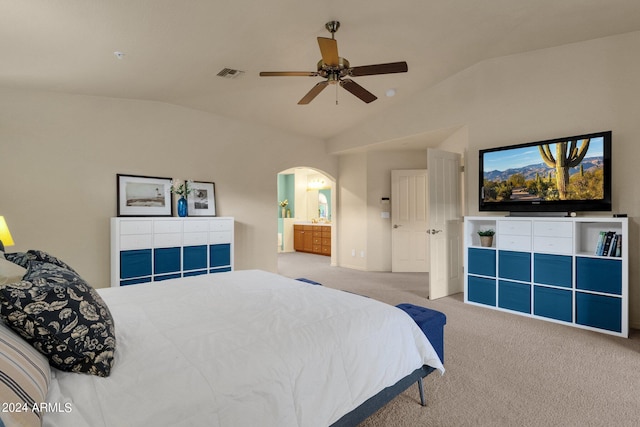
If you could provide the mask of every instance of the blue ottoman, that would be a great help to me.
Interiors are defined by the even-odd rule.
[[[444,365],[444,326],[446,323],[446,315],[441,312],[412,304],[404,303],[396,306],[406,312],[416,323],[428,338]]]
[[[314,285],[320,285],[321,287],[321,283],[313,281],[309,279],[305,278],[298,278],[294,280],[303,282]]]

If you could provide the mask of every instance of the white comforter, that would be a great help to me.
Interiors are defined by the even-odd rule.
[[[371,299],[324,287],[307,284],[262,271],[237,271],[119,288],[99,289],[100,294],[109,306],[116,323],[117,347],[114,366],[109,378],[55,371],[49,393],[50,411],[44,417],[44,427],[119,427],[166,426],[259,427],[313,426],[326,427],[385,387],[393,384],[425,363],[445,372],[436,352],[417,326],[403,311]]]

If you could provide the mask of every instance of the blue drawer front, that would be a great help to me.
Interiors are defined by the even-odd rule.
[[[500,280],[498,282],[498,307],[526,313],[531,313],[531,290],[530,285],[519,283]]]
[[[572,292],[568,290],[549,288],[538,286],[534,286],[534,314],[540,316],[570,322],[572,321]]]
[[[488,305],[495,306],[496,304],[496,281],[493,279],[469,276],[468,279],[468,288],[467,297],[469,301],[471,301]]]
[[[136,250],[122,251],[120,254],[120,279],[126,279],[143,276],[150,276],[152,272],[151,249],[143,249],[141,250]]]
[[[572,257],[568,256],[543,254],[536,253],[534,256],[534,280],[536,283],[560,286],[570,288],[572,287]]]
[[[501,278],[524,281],[531,281],[531,254],[526,252],[504,251],[499,251],[499,277]]]
[[[151,281],[151,277],[149,276],[145,276],[147,277],[135,278],[136,279],[123,280],[120,282],[120,286],[132,285],[137,284],[143,283],[147,283]]]
[[[622,267],[620,259],[607,259],[578,257],[576,267],[576,285],[577,289],[588,290],[621,295],[622,287]]]
[[[472,248],[468,248],[468,272],[471,274],[475,274],[496,277],[496,259],[495,250]]]
[[[183,270],[191,270],[206,269],[208,265],[207,264],[207,248],[206,244],[201,246],[191,246],[183,248]]]
[[[161,281],[170,279],[179,278],[181,277],[181,273],[173,273],[175,274],[170,274],[164,275],[154,276],[153,280],[156,281]]]
[[[206,274],[208,273],[207,270],[195,270],[193,271],[189,271],[184,273],[183,276],[186,277],[196,276]]]
[[[617,332],[621,332],[621,320],[622,312],[621,299],[613,297],[576,292],[576,323],[597,328],[604,329]]]
[[[210,267],[215,268],[215,267],[230,266],[231,262],[230,244],[219,244],[215,245],[210,245]]]
[[[218,273],[231,271],[231,267],[222,267],[224,268],[211,269],[210,272],[211,273]]]
[[[174,247],[172,248],[160,248],[154,250],[154,274],[161,274],[177,272],[181,271],[181,256],[179,247]]]

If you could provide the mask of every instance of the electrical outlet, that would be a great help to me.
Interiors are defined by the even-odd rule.
[[[355,257],[356,255],[356,250],[354,249],[352,249],[351,254],[352,257]]]
[[[360,257],[363,258],[365,258],[365,252],[363,251],[360,252]]]

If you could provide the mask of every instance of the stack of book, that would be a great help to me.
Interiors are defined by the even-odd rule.
[[[621,256],[621,252],[622,236],[612,231],[600,231],[598,240],[595,251],[595,255],[602,256],[619,257]]]

